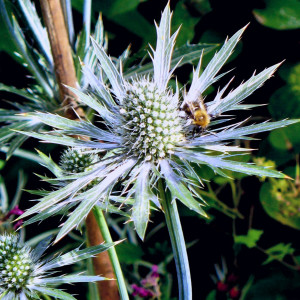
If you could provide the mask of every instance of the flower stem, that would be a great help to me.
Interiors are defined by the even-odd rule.
[[[129,298],[124,278],[120,264],[118,258],[116,251],[114,247],[113,247],[108,250],[108,253],[115,273],[119,289],[120,296],[122,300],[129,300]],[[103,237],[106,243],[108,243],[113,242],[110,234],[109,229],[107,224],[103,213],[101,209],[96,206],[94,208],[94,214],[99,227]]]
[[[179,296],[179,300],[192,300],[192,289],[190,271],[187,253],[186,246],[177,207],[175,199],[172,201],[169,193],[166,193],[162,180],[160,178],[159,183],[159,190],[160,194],[161,202],[165,215],[166,222],[168,229],[170,237],[176,266],[178,282]]]

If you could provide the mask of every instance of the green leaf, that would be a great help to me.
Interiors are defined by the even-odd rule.
[[[260,238],[263,233],[263,230],[251,229],[249,229],[247,235],[238,235],[234,236],[234,242],[239,244],[243,244],[247,246],[248,248],[252,248],[256,246]]]
[[[228,175],[226,176],[228,177],[220,176],[214,176],[212,179],[214,182],[220,185],[228,183],[235,179],[241,179],[247,176],[248,176],[248,174],[236,172],[228,170],[223,170],[224,174]],[[245,162],[249,162],[251,158],[251,155],[249,154],[245,154],[247,155],[241,155],[233,157],[231,158],[235,161]]]
[[[70,232],[73,228],[78,227],[82,221],[86,218],[88,214],[92,209],[98,200],[99,201],[100,196],[94,196],[83,200],[79,206],[73,211],[68,219],[64,224],[60,231],[55,240],[55,244],[57,242]]]
[[[248,80],[235,89],[230,91],[224,98],[222,98],[223,94],[227,89],[227,86],[217,93],[215,99],[207,104],[207,110],[210,115],[219,115],[226,111],[244,109],[249,109],[249,106],[245,105],[240,105],[240,102],[250,95],[256,90],[263,85],[264,82],[271,77],[276,70],[280,66],[281,62],[268,68],[256,75],[254,75]],[[250,104],[250,109],[252,106]]]
[[[270,103],[268,107],[270,113],[275,120],[279,120],[285,118],[300,118],[300,83],[299,86],[295,85],[287,85],[275,91],[270,98]],[[288,99],[288,101],[285,100]]]
[[[114,246],[118,244],[120,242],[115,242],[113,243],[107,243],[96,246],[86,248],[82,250],[78,249],[76,249],[58,257],[50,261],[41,267],[42,271],[46,271],[54,269],[58,267],[69,265],[94,256],[95,255],[105,251]]]
[[[300,152],[300,135],[299,137],[300,124],[295,124],[291,126],[290,127],[278,129],[271,132],[268,138],[269,141],[272,146],[277,149],[280,150],[294,151],[298,153]]]
[[[179,201],[180,201],[186,206],[190,209],[202,215],[203,216],[207,217],[207,215],[203,209],[202,210],[201,205],[197,200],[196,201],[192,195],[191,191],[189,191],[187,187],[183,184],[181,178],[175,174],[168,162],[166,160],[162,160],[160,166],[161,164],[161,170],[163,174],[166,181],[168,187],[171,192],[173,202],[176,197]]]
[[[64,292],[58,289],[50,288],[39,286],[33,285],[32,289],[40,292],[43,294],[53,297],[58,298],[56,299],[69,300],[77,300],[71,294]]]
[[[251,140],[252,138],[246,135],[251,135],[257,133],[274,130],[275,129],[291,125],[292,124],[299,123],[300,119],[296,119],[294,120],[285,120],[274,122],[267,122],[245,126],[238,128],[235,126],[229,129],[225,129],[219,132],[202,136],[200,138],[196,138],[188,145],[195,146],[200,146],[227,140],[236,139],[247,139]]]
[[[4,84],[0,83],[0,91],[4,91],[16,94],[34,102],[43,101],[39,98],[38,98],[36,94],[29,93],[29,92],[23,89],[18,89],[12,86],[8,86]],[[9,112],[12,114],[11,110],[6,112],[10,113]],[[4,109],[3,111],[5,111]]]
[[[149,178],[149,173],[151,169],[151,163],[146,163],[142,168],[140,173],[137,178],[135,186],[135,200],[134,204],[132,208],[132,213],[131,217],[134,223],[137,232],[139,236],[143,241],[145,234],[149,219],[150,211],[150,201],[151,195],[150,197]]]
[[[10,19],[5,4],[4,0],[0,0],[0,12],[2,16],[4,22],[13,40],[17,50],[24,60],[25,63],[27,64],[30,71],[34,76],[37,81],[42,87],[45,93],[51,98],[55,97],[54,96],[53,90],[50,84],[48,78],[43,74],[46,73],[42,69],[39,63],[33,55],[31,49],[27,45],[24,35],[17,21],[13,15],[12,22]]]
[[[36,41],[39,45],[40,49],[46,58],[51,68],[53,64],[53,60],[51,52],[50,43],[48,37],[47,30],[42,25],[39,17],[36,10],[34,3],[28,0],[18,0],[20,6],[24,17],[26,20],[34,36]]]
[[[209,13],[212,9],[211,5],[210,4],[209,0],[193,0],[191,3],[196,10],[201,14],[203,15]]]
[[[137,263],[135,262],[141,261],[144,254],[144,253],[141,247],[137,245],[131,243],[125,242],[123,242],[116,247],[116,251],[118,255],[118,257],[121,263],[132,264]]]
[[[124,82],[122,77],[116,68],[111,59],[105,52],[102,46],[97,44],[97,42],[92,38],[91,37],[92,44],[96,55],[103,70],[107,76],[112,86],[113,91],[114,93],[120,100],[121,101],[126,93],[125,88]]]
[[[290,244],[279,243],[279,244],[267,249],[265,252],[269,255],[267,259],[263,262],[263,265],[265,265],[275,260],[280,260],[280,261],[284,259],[286,255],[291,255],[294,253],[295,249],[292,248]]]
[[[1,40],[6,42],[1,42],[0,45],[0,51],[4,51],[10,55],[11,55],[12,58],[16,59],[16,57],[13,53],[17,50],[14,44],[11,36],[4,23],[4,21],[0,14],[0,32]]]
[[[257,277],[246,296],[243,300],[289,300],[293,299],[296,294],[297,296],[300,286],[300,277],[298,272],[285,272],[283,271],[279,272],[269,268],[269,272],[262,278],[261,275],[263,276],[265,272],[262,272],[259,277]]]
[[[264,167],[258,166],[248,163],[239,162],[230,160],[227,160],[222,157],[215,156],[211,156],[200,153],[188,151],[182,152],[175,152],[175,154],[188,160],[201,164],[205,164],[211,168],[216,172],[219,173],[219,168],[241,173],[244,173],[248,175],[253,175],[271,177],[283,178],[287,178],[287,176],[277,171],[269,169]],[[225,174],[221,172],[221,175],[224,176]]]
[[[63,170],[53,161],[51,157],[46,155],[40,151],[38,149],[37,151],[38,153],[40,158],[42,159],[42,163],[41,164],[48,169],[57,177],[61,177],[63,174]]]
[[[174,31],[181,26],[179,35],[178,36],[176,40],[176,44],[180,46],[187,42],[192,40],[194,36],[194,29],[195,25],[199,22],[199,18],[197,17],[193,17],[189,12],[186,5],[186,1],[182,0],[178,1],[180,2],[177,2],[176,6],[173,12],[173,17],[172,28]]]
[[[300,230],[300,216],[299,212],[300,208],[300,198],[299,194],[294,192],[298,190],[297,189],[294,182],[285,180],[273,180],[270,182],[264,183],[261,188],[259,193],[260,201],[264,209],[269,216],[279,222],[290,227]]]
[[[208,295],[207,294],[206,300],[216,300],[216,290],[211,291]]]
[[[48,285],[57,285],[65,283],[69,283],[88,282],[94,282],[98,281],[109,280],[108,278],[98,276],[94,276],[76,275],[70,275],[66,276],[52,277],[42,279],[42,283]]]
[[[9,203],[9,199],[8,198],[6,186],[5,186],[3,178],[0,175],[0,204],[1,212],[6,212],[8,208]]]
[[[265,0],[266,6],[264,9],[254,9],[253,13],[257,21],[263,25],[271,28],[279,30],[294,29],[300,28],[300,2],[297,0]]]
[[[217,74],[222,67],[230,56],[241,37],[246,27],[244,27],[237,32],[228,40],[226,40],[221,49],[216,53],[212,59],[201,74],[201,67],[202,57],[201,57],[196,70],[193,73],[193,78],[192,83],[187,95],[188,99],[190,97],[193,99],[198,98],[194,96],[196,96],[203,93],[206,89],[224,75],[224,73],[216,77]]]

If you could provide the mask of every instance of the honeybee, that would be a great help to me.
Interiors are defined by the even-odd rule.
[[[184,100],[181,106],[181,111],[183,111],[188,119],[188,124],[191,124],[200,127],[204,130],[209,125],[210,121],[211,118],[206,109],[203,99],[202,95],[198,95],[200,96],[196,99],[192,101],[187,99]]]

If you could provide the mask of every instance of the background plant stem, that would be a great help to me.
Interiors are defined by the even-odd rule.
[[[169,194],[165,192],[165,188],[163,183],[161,179],[159,181],[159,189],[162,207],[164,212],[167,226],[171,241],[173,252],[177,272],[179,295],[179,300],[192,300],[192,289],[190,271],[187,253],[186,246],[184,238],[180,220],[177,207],[175,200],[170,199]]]
[[[112,263],[117,280],[121,297],[122,300],[129,300],[129,299],[126,286],[121,268],[118,257],[114,246],[107,251],[107,252],[110,258],[111,263]],[[113,242],[113,241],[111,237],[110,232],[108,227],[102,210],[96,206],[94,208],[94,214],[103,237],[106,243],[108,243]],[[116,298],[112,298],[110,299],[114,299]]]
[[[75,95],[64,85],[76,88],[78,87],[77,82],[72,54],[61,5],[60,0],[40,0],[40,3],[44,21],[48,32],[55,68],[56,79],[59,87],[59,94],[64,110],[64,114],[67,118],[75,120],[80,116],[84,116],[82,109],[78,106]],[[103,252],[95,257],[93,260],[95,274],[110,278],[114,277],[113,269],[107,252]],[[92,212],[88,216],[86,222],[87,234],[91,245],[98,245],[104,241],[94,216]],[[98,289],[102,300],[115,300],[119,299],[117,285],[115,281],[104,281],[98,283]],[[107,293],[108,290],[111,294]]]

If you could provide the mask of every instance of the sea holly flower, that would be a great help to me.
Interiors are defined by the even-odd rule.
[[[130,215],[139,236],[143,239],[149,219],[151,204],[163,209],[170,234],[180,283],[179,287],[180,299],[192,299],[191,286],[187,256],[176,203],[177,199],[192,210],[204,216],[203,203],[198,192],[202,182],[197,173],[195,166],[206,165],[222,176],[227,176],[222,170],[229,170],[253,175],[285,178],[284,174],[267,168],[247,163],[235,161],[233,156],[251,150],[229,145],[230,140],[252,139],[249,135],[274,129],[298,122],[298,120],[287,120],[242,126],[244,122],[234,123],[223,114],[241,109],[249,109],[257,105],[242,105],[242,101],[271,77],[280,64],[272,66],[253,76],[233,90],[226,92],[231,81],[210,100],[203,101],[206,89],[226,74],[217,74],[232,53],[245,29],[244,27],[227,40],[201,73],[202,54],[194,72],[192,82],[189,89],[181,91],[177,86],[174,90],[168,85],[176,66],[171,69],[172,55],[178,30],[171,36],[171,12],[168,4],[162,15],[160,23],[156,25],[157,37],[156,47],[150,55],[153,63],[153,71],[143,75],[134,74],[125,77],[122,72],[122,64],[117,68],[102,46],[92,39],[93,48],[101,69],[98,74],[94,74],[93,70],[88,64],[83,66],[83,72],[92,90],[83,92],[70,87],[82,103],[95,110],[103,123],[98,126],[87,120],[74,121],[54,114],[38,112],[24,114],[32,119],[55,128],[48,133],[22,132],[27,135],[38,138],[46,142],[69,146],[87,153],[98,153],[102,159],[93,165],[92,169],[67,176],[62,175],[54,180],[71,181],[67,185],[39,199],[39,203],[24,213],[22,218],[37,213],[39,217],[30,220],[44,219],[55,213],[60,209],[77,206],[61,228],[55,241],[60,239],[84,220],[93,207],[100,204],[104,208],[114,202],[121,203],[120,208],[131,206]],[[96,177],[99,182],[89,189],[85,189]],[[83,136],[88,138],[80,140],[73,136]],[[102,71],[108,81],[104,81],[104,76],[98,76]]]
[[[87,276],[82,274],[70,275],[52,276],[58,271],[52,271],[59,267],[66,266],[91,257],[112,247],[116,243],[104,244],[88,248],[83,250],[77,249],[49,260],[42,260],[41,258],[48,246],[51,239],[47,238],[41,242],[33,249],[27,245],[22,243],[18,235],[6,234],[0,236],[0,298],[4,300],[15,300],[38,299],[40,294],[48,295],[57,299],[72,300],[76,299],[71,295],[61,290],[53,287],[64,283],[87,282],[93,282],[107,279],[99,276]]]
[[[240,30],[225,42],[201,74],[201,57],[198,65],[193,74],[193,78],[190,88],[182,94],[178,88],[174,91],[167,86],[175,68],[170,70],[171,59],[178,30],[171,36],[171,12],[168,4],[163,13],[160,24],[156,25],[157,33],[156,50],[152,49],[153,74],[148,74],[141,77],[135,76],[125,79],[122,74],[122,68],[117,69],[102,47],[92,40],[94,50],[100,66],[110,82],[110,88],[102,81],[102,77],[95,76],[88,65],[82,67],[93,92],[82,92],[71,88],[83,103],[92,108],[99,114],[108,131],[84,120],[73,121],[54,114],[38,112],[27,115],[56,129],[48,134],[28,132],[24,134],[49,142],[73,147],[82,151],[100,153],[103,159],[94,165],[93,169],[72,177],[73,181],[65,187],[42,198],[39,203],[27,211],[24,216],[43,212],[59,202],[80,204],[70,218],[66,221],[59,234],[58,239],[64,236],[84,218],[98,201],[109,198],[116,185],[123,183],[123,197],[110,197],[116,199],[123,199],[125,203],[132,203],[131,218],[140,237],[144,236],[150,213],[150,201],[161,208],[160,200],[156,192],[158,179],[162,179],[165,186],[170,192],[172,199],[177,199],[191,209],[205,216],[202,206],[195,198],[202,199],[197,193],[195,178],[201,182],[192,166],[206,164],[217,173],[225,176],[222,169],[261,176],[286,177],[277,171],[247,163],[237,162],[231,159],[233,153],[238,153],[249,150],[227,144],[230,140],[243,139],[250,139],[249,135],[292,124],[296,120],[287,120],[244,126],[242,122],[219,127],[217,126],[229,120],[221,116],[228,111],[251,108],[256,105],[246,105],[240,103],[263,84],[275,71],[280,64],[272,66],[257,74],[224,96],[229,84],[217,92],[214,99],[202,105],[209,116],[211,122],[204,128],[200,128],[188,121],[190,117],[188,113],[182,111],[182,102],[195,103],[205,92],[207,88],[226,74],[216,75],[232,53],[245,28]],[[96,177],[100,182],[88,191],[78,193]],[[86,136],[90,140],[78,140],[68,134]]]

